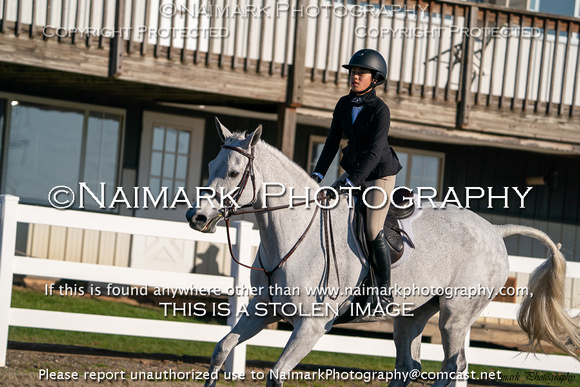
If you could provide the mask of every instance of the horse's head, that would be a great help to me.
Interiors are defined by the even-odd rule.
[[[232,134],[216,117],[216,127],[219,135],[224,144],[221,150],[215,159],[209,163],[209,178],[206,188],[199,196],[193,208],[187,211],[186,218],[192,228],[201,232],[212,233],[216,231],[216,225],[222,218],[227,217],[240,206],[252,205],[256,198],[256,183],[253,165],[254,159],[254,149],[260,138],[262,130],[261,124],[255,131],[245,136],[239,133]]]

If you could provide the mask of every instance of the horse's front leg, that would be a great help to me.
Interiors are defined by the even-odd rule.
[[[281,317],[277,317],[272,313],[263,316],[256,314],[256,305],[260,302],[267,302],[256,297],[251,300],[247,308],[248,313],[244,313],[233,328],[216,346],[213,352],[209,369],[210,378],[206,381],[205,386],[215,386],[217,379],[215,376],[217,376],[229,353],[239,344],[253,337],[270,324],[279,321]]]
[[[327,331],[326,326],[327,322],[321,319],[309,318],[295,320],[293,331],[280,357],[268,375],[268,379],[267,386],[282,386],[285,378],[286,380],[293,369],[312,349],[318,341]]]

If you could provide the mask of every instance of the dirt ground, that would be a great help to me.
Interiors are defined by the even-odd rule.
[[[172,371],[179,372],[203,371],[208,366],[194,358],[181,358],[166,356],[139,356],[135,354],[118,353],[87,348],[45,344],[27,344],[10,342],[7,358],[7,367],[0,369],[0,386],[76,386],[117,385],[152,386],[187,385],[183,383],[173,382],[136,381],[130,380],[131,373]],[[203,385],[203,380],[198,383],[186,383],[192,386]],[[69,380],[53,380],[59,376]],[[56,372],[50,377],[50,372]]]
[[[45,344],[31,344],[10,342],[7,357],[7,367],[0,369],[0,386],[30,387],[35,386],[49,387],[92,386],[100,385],[111,386],[154,386],[158,387],[175,386],[202,386],[205,380],[203,374],[207,371],[209,358],[181,357],[170,355],[148,355],[100,350],[91,348]],[[265,380],[259,377],[266,375],[272,364],[264,362],[249,362],[246,371],[247,380],[241,381],[224,380],[224,374],[220,375],[219,385],[232,386],[265,386]],[[340,381],[330,378],[330,380],[306,381],[287,381],[286,386],[387,386],[385,380],[375,380],[369,383],[350,379]],[[302,365],[296,370],[313,375],[320,373],[327,375],[327,367]],[[146,381],[147,376],[154,377],[165,373],[174,380],[168,381]],[[346,374],[353,370],[338,368],[328,371]],[[410,384],[415,387],[430,385],[425,380]],[[199,379],[197,381],[184,380],[186,375]],[[69,380],[53,379],[59,377]],[[469,382],[470,386],[479,385]],[[480,385],[495,385],[490,383]]]

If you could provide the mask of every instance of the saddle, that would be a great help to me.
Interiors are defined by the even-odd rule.
[[[391,264],[397,262],[402,256],[404,252],[404,245],[403,236],[411,248],[415,247],[408,234],[398,226],[398,220],[410,217],[415,211],[415,204],[411,201],[412,205],[404,209],[399,209],[391,204],[383,229],[390,250],[391,260]],[[366,207],[363,202],[359,197],[356,203],[354,213],[354,231],[360,243],[364,254],[369,257],[369,247],[365,232]],[[359,295],[355,296],[352,302],[353,305],[365,305],[373,304],[373,296],[369,294],[368,289],[376,286],[372,264],[368,275],[359,285]],[[355,321],[366,322],[386,320],[388,316],[360,315],[352,312],[352,308],[341,311],[340,316],[335,320],[334,324],[340,324]],[[409,198],[414,197],[411,190],[398,189],[393,195],[392,199],[394,203],[401,207],[408,205]]]
[[[407,233],[398,226],[398,220],[410,217],[415,212],[415,203],[411,201],[412,205],[407,208],[398,208],[393,205],[390,206],[383,228],[385,237],[390,250],[391,264],[397,262],[402,256],[404,252],[404,247],[403,236],[413,249],[414,245]],[[369,257],[370,250],[368,246],[365,230],[366,208],[362,200],[357,200],[355,205],[354,228],[357,237],[365,255]],[[413,191],[405,189],[398,189],[393,195],[392,199],[394,203],[400,207],[406,207],[413,196]]]

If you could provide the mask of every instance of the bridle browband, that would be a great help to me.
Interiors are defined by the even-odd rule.
[[[241,179],[236,188],[236,192],[232,198],[234,202],[219,210],[226,223],[226,232],[229,250],[232,258],[237,264],[252,270],[261,271],[265,273],[268,278],[269,284],[271,284],[271,276],[277,270],[286,262],[295,251],[304,239],[311,227],[318,212],[318,206],[316,206],[313,214],[305,230],[290,250],[284,256],[278,264],[271,270],[267,270],[264,266],[262,262],[259,249],[258,250],[258,260],[261,267],[257,268],[245,264],[236,259],[234,254],[230,236],[230,217],[234,215],[239,215],[253,213],[266,212],[289,208],[291,204],[252,210],[238,211],[239,208],[245,208],[253,206],[257,199],[256,194],[255,177],[253,165],[254,157],[254,147],[248,152],[241,148],[229,145],[222,145],[222,149],[232,150],[239,153],[248,158],[248,162],[246,166]],[[325,213],[323,225],[326,225],[325,232],[327,251],[329,251],[328,258],[329,260],[331,251],[334,259],[337,278],[340,286],[336,256],[334,249],[334,242],[332,236],[332,230],[330,216]],[[253,191],[252,196],[252,200],[248,203],[241,206],[237,206],[237,201],[241,196],[249,180],[251,181]],[[307,204],[313,203],[316,199],[311,200],[298,203],[294,206],[301,206]],[[331,199],[329,195],[322,196],[322,192],[317,199],[327,200]],[[332,250],[329,249],[329,234],[332,242],[330,243]],[[226,199],[229,203],[231,200]],[[328,275],[326,280],[328,283]]]

